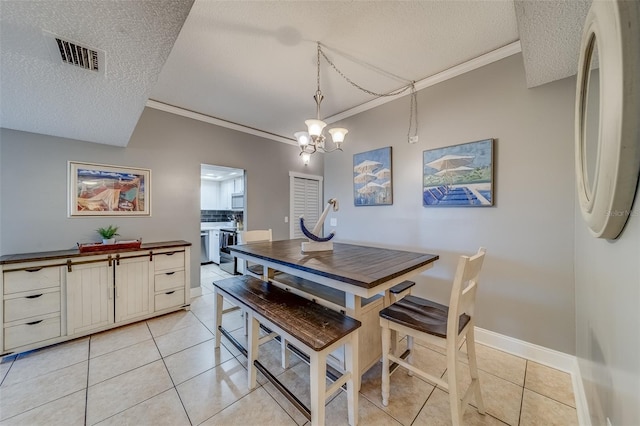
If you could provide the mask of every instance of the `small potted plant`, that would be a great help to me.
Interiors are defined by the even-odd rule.
[[[104,228],[102,227],[97,229],[96,231],[101,235],[103,244],[114,244],[115,242],[115,236],[120,235],[116,232],[118,231],[118,227],[117,226],[109,225],[108,227]]]

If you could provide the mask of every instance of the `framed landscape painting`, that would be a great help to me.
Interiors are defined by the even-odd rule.
[[[150,216],[150,186],[151,170],[145,169],[70,161],[68,173],[69,193],[69,216]]]
[[[464,207],[482,207],[493,206],[495,197],[493,183],[494,139],[484,140],[424,151],[423,156],[423,192],[422,197],[424,206]]]
[[[353,161],[354,202],[355,206],[367,206],[388,205],[392,205],[392,169],[391,146],[357,154],[354,154]]]

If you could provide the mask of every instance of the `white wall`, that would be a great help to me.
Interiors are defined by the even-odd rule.
[[[617,240],[605,240],[592,237],[582,219],[579,207],[576,203],[575,242],[576,300],[577,322],[577,354],[593,425],[606,424],[606,417],[610,418],[612,425],[640,425],[640,320],[640,191],[638,191],[633,209],[623,232]]]
[[[200,258],[200,165],[204,163],[246,169],[246,229],[273,229],[275,239],[288,238],[288,225],[283,218],[289,215],[289,170],[320,174],[323,166],[321,157],[306,167],[301,163],[297,147],[238,132],[160,111],[148,108],[143,112],[127,148],[121,148],[0,128],[0,195],[2,210],[0,219],[2,255],[74,248],[76,242],[98,241],[97,228],[109,223],[120,226],[121,239],[142,237],[143,241],[185,240],[192,243],[192,287],[199,286]],[[148,168],[152,170],[151,189],[151,217],[115,218],[67,218],[67,160],[72,160]]]
[[[516,55],[418,92],[419,142],[413,145],[407,143],[407,128],[409,121],[409,97],[402,98],[341,122],[349,131],[344,152],[325,155],[325,199],[336,196],[339,200],[337,238],[342,241],[388,246],[439,254],[441,258],[433,269],[418,277],[415,293],[447,303],[456,262],[461,254],[471,254],[484,245],[488,251],[478,296],[478,326],[492,331],[570,354],[575,354],[574,276],[573,269],[574,183],[573,174],[573,119],[575,79],[567,79],[533,89],[527,89],[521,55]],[[495,206],[487,208],[443,208],[422,206],[422,154],[424,150],[478,140],[496,138],[495,175]],[[392,145],[394,201],[392,206],[353,207],[353,154]]]

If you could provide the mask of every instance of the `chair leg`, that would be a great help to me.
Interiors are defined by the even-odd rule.
[[[407,340],[407,349],[409,350],[409,354],[406,359],[406,362],[411,365],[413,365],[414,344],[414,340],[413,336],[408,335],[406,336]],[[409,370],[408,373],[409,377],[414,375],[413,371]]]
[[[482,397],[477,365],[477,360],[476,356],[475,343],[474,330],[472,325],[469,330],[466,337],[466,342],[470,373],[472,381],[470,386],[474,386],[474,395],[479,414],[485,414],[485,409]]]
[[[281,365],[283,369],[287,369],[289,367],[290,361],[290,352],[288,348],[287,347],[288,342],[287,341],[282,335],[281,337]]]
[[[214,319],[215,317],[214,326],[214,347],[219,349],[221,338],[221,333],[218,326],[222,325],[223,307],[223,297],[218,290],[214,286],[214,295],[215,299],[214,310]]]
[[[311,422],[312,426],[319,426],[325,424],[326,382],[326,354],[323,352],[318,352],[312,351],[310,355],[310,388]]]
[[[389,355],[391,348],[391,331],[387,324],[382,325],[381,337],[382,339],[382,372],[381,376],[382,398],[382,404],[387,407],[388,405],[390,386],[389,364],[390,364],[388,355]]]
[[[247,357],[248,367],[248,383],[249,389],[254,389],[257,385],[257,369],[253,362],[258,358],[259,346],[259,323],[257,319],[253,317],[250,313],[248,316],[248,350]]]
[[[458,350],[454,342],[447,342],[447,366],[448,390],[450,402],[450,407],[452,423],[455,426],[462,425],[462,419],[461,400],[458,385]]]

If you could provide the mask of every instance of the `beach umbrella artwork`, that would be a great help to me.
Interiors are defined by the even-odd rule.
[[[382,166],[382,163],[375,161],[370,160],[366,160],[353,167],[354,168],[354,172],[361,173],[371,173],[377,169]]]
[[[463,166],[462,166],[450,169],[444,169],[440,171],[435,173],[436,176],[455,176],[464,174],[474,170],[473,169],[469,167]]]
[[[357,191],[362,194],[371,194],[377,192],[381,190],[385,190],[383,186],[374,182],[370,182],[361,188]]]
[[[387,168],[383,168],[375,173],[376,178],[382,180],[391,178],[391,170],[390,170]]]
[[[360,184],[365,184],[376,180],[377,178],[378,177],[374,174],[370,173],[360,173],[360,174],[354,177],[354,182]]]
[[[454,169],[463,166],[467,166],[473,162],[475,156],[461,155],[446,155],[438,159],[430,162],[425,165],[427,166],[441,171],[448,169]]]

